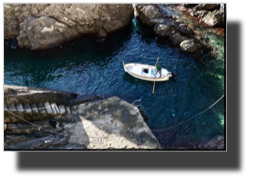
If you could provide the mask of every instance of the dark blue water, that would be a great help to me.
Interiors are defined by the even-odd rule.
[[[153,131],[159,129],[166,129],[185,121],[206,109],[224,94],[224,58],[216,57],[208,50],[201,55],[190,55],[179,52],[178,47],[173,46],[168,39],[157,38],[152,29],[141,25],[137,19],[133,19],[132,25],[119,32],[111,35],[106,39],[98,39],[92,36],[88,36],[76,39],[55,48],[43,51],[34,51],[22,49],[15,46],[15,41],[11,40],[5,41],[4,52],[4,83],[7,85],[30,86],[49,88],[78,93],[85,95],[96,95],[106,97],[113,96],[117,96],[130,102],[138,99],[142,100],[141,106],[149,118],[147,123],[164,148],[175,148],[183,146],[191,146],[203,143],[217,136],[224,136],[224,98],[211,109],[199,116],[181,125],[165,131]],[[128,63],[133,62],[150,64],[154,65],[157,59],[158,56],[161,66],[171,71],[178,71],[178,76],[166,82],[156,83],[155,88],[155,94],[152,96],[153,83],[137,79],[124,72],[123,66],[122,62]]]

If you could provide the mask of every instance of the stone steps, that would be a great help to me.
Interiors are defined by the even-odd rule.
[[[36,121],[48,119],[59,116],[67,115],[69,116],[78,114],[78,109],[79,111],[78,105],[69,106],[59,105],[58,107],[56,103],[42,102],[38,102],[40,103],[36,103],[30,104],[28,103],[24,105],[21,103],[16,104],[12,103],[8,106],[4,103],[4,122],[6,123],[21,122],[25,122],[21,120],[24,119],[28,121]],[[21,119],[15,116],[18,116],[22,118],[23,119]]]

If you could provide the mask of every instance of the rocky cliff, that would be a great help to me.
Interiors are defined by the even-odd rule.
[[[166,15],[159,10],[162,8],[157,5],[141,4],[137,4],[136,9],[138,13],[140,21],[144,24],[149,25],[147,26],[153,27],[153,30],[157,35],[158,36],[163,38],[166,37],[175,45],[180,47],[180,51],[188,53],[192,53],[196,52],[202,48],[203,46],[201,42],[194,37],[194,33],[192,29],[188,27],[185,23],[176,18],[175,17]]]
[[[83,35],[87,35],[91,34],[96,35],[99,37],[106,37],[110,33],[114,32],[130,24],[134,16],[134,10],[131,4],[4,4],[4,39],[13,38],[17,38],[20,47],[28,48],[33,50],[40,49],[45,49],[56,46],[70,40]]]

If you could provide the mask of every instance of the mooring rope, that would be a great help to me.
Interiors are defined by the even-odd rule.
[[[64,136],[62,135],[61,135],[60,134],[49,131],[48,130],[41,126],[36,125],[24,119],[19,116],[18,116],[11,112],[6,109],[5,110],[9,113],[10,113],[16,117],[30,124],[39,128],[38,130],[39,132],[41,128],[42,129],[53,134],[57,134],[55,135]]]
[[[136,100],[132,103],[130,103],[136,106],[140,106],[141,104],[141,99],[137,100]],[[140,105],[136,105],[133,103],[137,102],[140,101]]]
[[[162,131],[169,130],[182,124],[189,121],[190,120],[204,113],[210,109],[220,101],[224,96],[223,94],[223,96],[219,98],[216,102],[211,105],[210,107],[194,116],[185,121],[178,124],[172,127],[166,128],[167,129],[152,130],[153,131]]]

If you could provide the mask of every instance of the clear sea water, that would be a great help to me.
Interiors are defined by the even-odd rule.
[[[224,94],[224,52],[219,51],[219,55],[214,55],[213,50],[207,50],[202,54],[197,54],[193,55],[181,53],[177,47],[172,45],[168,39],[163,39],[156,37],[151,28],[144,26],[135,18],[134,18],[131,26],[111,35],[105,39],[98,39],[93,36],[82,37],[71,41],[51,49],[42,51],[34,51],[18,48],[16,40],[5,40],[4,51],[4,82],[6,85],[31,86],[62,90],[77,93],[83,95],[97,95],[103,97],[117,96],[129,102],[132,102],[138,99],[142,100],[141,105],[145,113],[149,119],[147,123],[163,147],[171,149],[182,147],[186,147],[197,146],[219,136],[224,136],[224,106],[225,98],[218,102],[214,107],[202,114],[186,122],[183,122],[205,110]],[[137,79],[124,72],[123,66],[122,62],[128,63],[133,62],[150,64],[154,65],[157,59],[159,57],[160,65],[170,71],[178,71],[178,76],[173,78],[166,82],[155,83],[155,94],[152,96],[153,83]],[[212,40],[221,45],[221,38],[215,36]],[[166,129],[168,129],[163,131],[154,131]],[[178,124],[180,126],[172,127]]]

